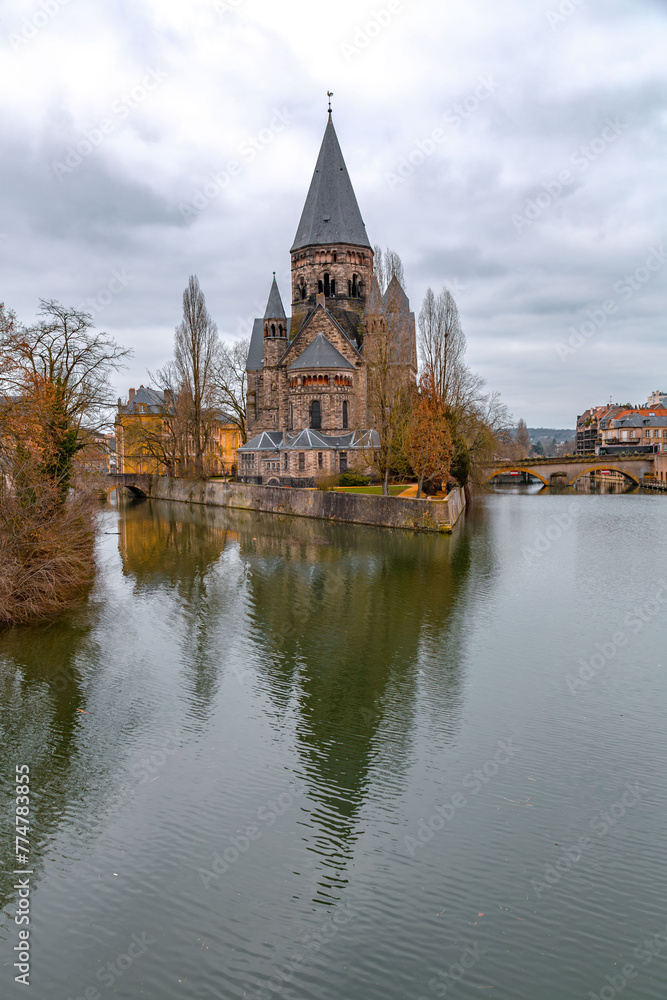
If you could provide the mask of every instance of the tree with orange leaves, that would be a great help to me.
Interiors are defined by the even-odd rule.
[[[61,614],[86,593],[94,578],[94,506],[86,490],[70,491],[74,455],[89,442],[91,432],[104,422],[111,393],[110,377],[128,353],[106,335],[93,332],[91,317],[51,301],[42,303],[38,323],[26,328],[0,304],[0,579],[0,626]]]
[[[454,451],[446,408],[438,390],[431,367],[427,367],[420,378],[405,431],[404,450],[405,456],[418,481],[417,497],[421,497],[424,482],[433,480],[440,483],[448,476],[452,457]]]
[[[69,489],[75,454],[89,443],[91,434],[107,423],[112,400],[111,375],[123,366],[123,361],[132,352],[121,347],[108,335],[94,330],[91,315],[62,306],[53,300],[41,300],[38,322],[29,327],[19,324],[11,313],[3,312],[0,329],[0,397],[13,401],[11,426],[25,425],[31,429],[28,435],[31,452],[39,454],[42,474],[50,481],[57,483],[61,499],[65,500]]]

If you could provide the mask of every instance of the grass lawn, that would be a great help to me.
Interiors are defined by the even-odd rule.
[[[336,487],[334,491],[339,492],[345,492],[363,494],[369,494],[382,495],[382,486],[370,486],[352,487]],[[398,495],[406,490],[410,484],[390,484],[389,489],[391,495]]]

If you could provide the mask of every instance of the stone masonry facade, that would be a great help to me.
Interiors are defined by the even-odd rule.
[[[291,254],[291,317],[287,318],[274,276],[264,317],[254,322],[247,364],[247,410],[248,442],[239,449],[239,481],[288,486],[311,486],[321,477],[338,474],[347,468],[368,469],[368,455],[375,442],[372,414],[368,405],[368,357],[379,324],[378,314],[399,307],[403,315],[399,323],[391,323],[398,343],[391,350],[396,359],[396,380],[416,379],[415,320],[407,298],[396,279],[382,292],[374,275],[374,256],[330,116]]]

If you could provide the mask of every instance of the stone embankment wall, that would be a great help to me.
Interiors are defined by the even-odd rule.
[[[151,498],[288,515],[422,531],[450,532],[465,507],[464,491],[456,488],[446,499],[438,501],[275,487],[217,481],[203,482],[154,476],[140,477],[147,494]]]

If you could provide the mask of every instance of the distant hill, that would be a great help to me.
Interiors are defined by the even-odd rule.
[[[551,440],[555,437],[557,442],[566,441],[574,438],[576,432],[574,428],[570,429],[542,428],[528,428],[528,432],[532,441],[535,442],[541,439],[548,438]]]

